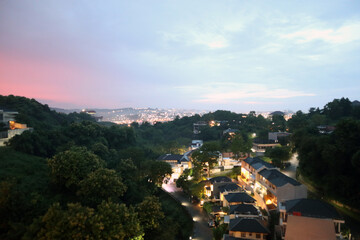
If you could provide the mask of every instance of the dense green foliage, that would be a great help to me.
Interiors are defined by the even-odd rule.
[[[183,210],[182,206],[178,203],[167,199],[158,187],[164,176],[171,173],[171,167],[167,163],[154,161],[158,155],[144,145],[145,140],[136,135],[134,128],[115,125],[102,125],[95,122],[87,114],[62,114],[51,111],[48,107],[33,100],[15,96],[0,97],[1,108],[19,111],[18,121],[35,128],[33,132],[28,131],[11,139],[9,147],[0,147],[0,239],[151,239],[188,239],[192,228],[192,220]],[[182,229],[180,224],[188,221],[187,228]],[[180,222],[177,217],[183,218]]]
[[[25,124],[38,130],[43,129],[52,129],[72,122],[85,121],[83,120],[91,121],[95,120],[89,115],[85,113],[72,113],[67,115],[58,113],[50,109],[48,105],[44,105],[38,102],[34,99],[29,99],[24,97],[12,96],[14,95],[4,96],[0,95],[0,109],[15,111],[19,113],[16,120],[21,123],[25,123]]]
[[[299,156],[299,167],[300,173],[311,181],[323,196],[340,201],[344,203],[357,208],[360,201],[360,184],[357,177],[360,173],[360,115],[358,114],[360,110],[360,106],[352,104],[348,99],[336,99],[324,106],[324,109],[310,109],[308,115],[298,111],[288,123],[290,127],[294,132],[292,139],[292,143]],[[320,132],[318,128],[319,124],[329,124],[335,127],[334,131]]]
[[[271,159],[272,160],[272,164],[277,167],[282,168],[284,167],[284,163],[290,159],[292,155],[291,154],[291,148],[288,146],[278,146],[278,147],[266,149],[265,156]]]

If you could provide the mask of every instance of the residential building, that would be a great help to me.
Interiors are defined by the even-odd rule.
[[[254,187],[254,191],[261,196],[264,200],[266,204],[272,204],[276,206],[280,202],[288,200],[303,198],[307,198],[307,190],[306,186],[291,178],[285,175],[276,169],[264,169],[258,172],[258,178],[256,182]]]
[[[192,142],[190,146],[190,150],[194,150],[200,148],[203,144],[203,140],[192,140]]]
[[[282,146],[277,142],[276,142],[273,140],[272,140],[254,139],[253,142],[253,147],[252,147],[254,152],[256,152],[259,156],[264,154],[266,150],[266,149],[270,148],[274,148],[278,146]]]
[[[258,209],[258,208],[251,204],[241,204],[237,205],[230,205],[230,208],[229,213],[230,219],[240,218],[241,217],[251,218],[255,218],[259,217],[260,212]]]
[[[229,128],[223,131],[223,135],[227,134],[231,136],[236,135],[234,134],[241,132],[237,129],[233,129]]]
[[[218,195],[214,195],[215,199],[220,199],[220,201],[223,201],[225,195],[231,192],[242,192],[243,190],[240,186],[235,183],[226,183],[226,184],[218,186]]]
[[[232,205],[245,204],[255,204],[256,202],[257,201],[245,192],[236,192],[234,193],[230,193],[224,194],[223,205],[225,207],[227,207]]]
[[[323,219],[307,217],[290,215],[287,220],[287,226],[285,235],[282,239],[289,240],[335,240],[337,239],[333,222],[331,219]]]
[[[273,165],[265,161],[258,157],[253,158],[249,157],[241,161],[241,174],[239,180],[243,182],[248,185],[254,185],[256,180],[260,179],[259,178],[258,172],[264,169],[276,169]]]
[[[307,198],[307,188],[295,180],[285,175],[279,171],[271,164],[265,161],[258,157],[254,158],[248,158],[242,161],[241,175],[238,176],[238,180],[247,185],[252,187],[254,193],[258,195],[264,200],[265,204],[277,206],[277,203],[283,201],[300,198]]]
[[[292,133],[284,132],[269,132],[268,135],[268,140],[271,140],[275,142],[275,143],[279,142],[279,138],[286,138],[290,136],[291,134]]]
[[[192,164],[189,158],[187,153],[183,154],[185,155],[175,154],[167,154],[161,155],[158,159],[158,160],[166,162],[170,164],[173,172],[171,176],[171,180],[175,181],[178,179],[185,169],[192,168]]]
[[[217,196],[216,200],[220,200],[219,198],[220,196],[219,191],[219,187],[223,185],[225,185],[229,183],[232,183],[232,180],[228,177],[224,176],[220,176],[218,177],[214,177],[207,180],[204,187],[205,192],[205,196],[206,195],[209,197],[213,196],[213,197]]]
[[[253,218],[236,218],[230,220],[229,228],[229,232],[228,236],[233,238],[228,238],[224,237],[224,239],[267,239],[267,237],[270,233],[269,229],[266,227],[264,225],[259,219]]]
[[[300,199],[296,199],[282,202],[278,205],[278,209],[280,213],[280,219],[279,224],[281,228],[282,234],[282,238],[286,239],[288,228],[290,227],[292,233],[295,230],[292,230],[293,226],[292,224],[296,225],[301,223],[306,228],[305,222],[310,219],[290,218],[288,217],[292,216],[303,217],[317,219],[324,219],[331,220],[332,224],[332,229],[334,229],[337,237],[341,237],[341,225],[345,223],[334,207],[327,203],[320,200],[312,199],[307,199],[304,198]],[[322,222],[324,228],[329,223]],[[293,234],[289,234],[288,236],[293,236]],[[315,223],[315,219],[311,221]]]
[[[0,110],[0,123],[4,124],[4,129],[1,131],[0,129],[0,146],[4,146],[6,142],[7,142],[12,138],[17,135],[19,135],[28,130],[32,131],[34,129],[27,127],[27,124],[17,123],[15,119],[18,112],[14,111],[8,111]]]

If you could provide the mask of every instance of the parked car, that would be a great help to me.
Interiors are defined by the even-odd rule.
[[[210,219],[208,223],[208,225],[210,228],[215,227],[215,221],[212,219]]]

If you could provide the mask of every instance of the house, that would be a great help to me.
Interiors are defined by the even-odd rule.
[[[276,169],[273,165],[265,161],[258,157],[253,158],[249,157],[241,161],[241,174],[239,180],[240,181],[244,182],[246,184],[254,185],[255,181],[259,179],[259,177],[258,172],[264,169]]]
[[[307,217],[290,215],[288,218],[287,226],[285,235],[283,239],[288,240],[304,240],[302,239],[311,240],[337,240],[335,230],[333,223],[331,219],[323,219]]]
[[[336,129],[335,126],[323,125],[319,125],[321,126],[317,126],[317,128],[320,134],[330,134]]]
[[[224,194],[223,206],[226,207],[233,205],[244,204],[255,204],[256,200],[249,195],[245,192],[236,192],[234,193],[230,193]]]
[[[201,128],[206,126],[208,125],[207,123],[203,121],[200,121],[196,123],[193,123],[193,132],[194,134],[198,134],[201,133]]]
[[[264,201],[268,205],[272,204],[276,207],[278,202],[294,199],[307,197],[307,188],[295,180],[285,175],[279,171],[271,164],[264,161],[258,157],[253,158],[248,158],[242,161],[241,175],[237,178],[242,182],[249,186],[252,186],[255,194],[258,194]]]
[[[278,207],[280,213],[280,217],[279,224],[282,230],[282,234],[283,240],[287,235],[287,231],[291,224],[296,224],[300,223],[305,224],[306,219],[294,218],[289,222],[289,217],[292,216],[303,217],[317,219],[324,219],[331,220],[332,224],[332,229],[334,229],[337,237],[340,237],[341,231],[341,225],[345,223],[345,222],[340,216],[334,207],[327,203],[320,200],[312,199],[307,199],[303,198],[301,199],[297,199],[281,202]],[[324,229],[327,223],[320,223],[324,225]]]
[[[272,140],[276,142],[275,143],[279,142],[279,139],[282,138],[286,138],[290,136],[291,134],[292,133],[284,132],[269,132],[268,135],[268,140]]]
[[[157,159],[160,161],[166,162],[170,164],[172,168],[172,172],[171,179],[175,181],[178,179],[185,169],[191,168],[192,166],[191,162],[186,152],[184,155],[176,154],[166,154],[162,155]]]
[[[250,218],[255,218],[259,217],[260,212],[259,211],[254,205],[250,204],[240,204],[236,205],[230,205],[229,215],[231,219],[243,217]]]
[[[18,112],[14,111],[8,111],[0,110],[0,123],[4,124],[4,128],[0,130],[0,146],[4,146],[6,142],[7,142],[12,138],[17,135],[19,135],[28,130],[32,131],[34,129],[27,127],[27,125],[26,124],[18,123],[15,119],[18,114]]]
[[[200,148],[203,144],[203,140],[192,140],[192,142],[190,146],[190,150],[194,150]]]
[[[223,185],[225,185],[229,183],[232,183],[232,181],[229,177],[223,176],[217,176],[219,177],[214,177],[209,179],[205,184],[204,188],[205,193],[208,197],[212,196],[216,196],[219,197],[214,199],[220,200],[219,199],[220,196],[219,191],[219,187]]]
[[[236,133],[241,132],[237,129],[233,129],[229,128],[223,131],[223,135],[227,134],[231,136],[235,135]]]
[[[236,218],[230,220],[229,228],[229,232],[228,236],[233,238],[226,238],[226,237],[223,239],[266,239],[270,232],[268,228],[264,226],[264,225],[259,219],[253,218]]]
[[[282,146],[277,142],[276,142],[273,140],[266,140],[257,138],[253,140],[253,147],[252,147],[254,152],[255,152],[259,155],[263,155],[265,152],[267,148],[274,148],[278,146]]]
[[[306,186],[291,178],[285,175],[276,169],[264,169],[258,172],[258,179],[257,179],[253,190],[263,198],[267,205],[270,204],[277,206],[278,203],[283,201],[302,198],[307,198],[307,190]]]
[[[223,201],[224,195],[231,192],[240,192],[244,190],[241,187],[235,183],[226,183],[226,184],[218,186],[218,191],[219,195],[214,195],[215,198],[220,199],[220,201]]]
[[[240,156],[239,154],[238,159],[234,158],[236,157],[234,153],[232,152],[222,152],[219,158],[218,166],[222,166],[226,169],[231,169],[235,167],[236,166],[241,166],[241,161],[249,157],[249,153],[240,153]]]

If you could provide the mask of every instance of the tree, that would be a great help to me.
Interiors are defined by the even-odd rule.
[[[94,215],[94,209],[82,206],[78,203],[74,204],[71,203],[67,205],[69,210],[62,210],[59,203],[54,203],[48,210],[45,215],[40,218],[40,228],[35,238],[40,240],[61,239],[72,239],[76,240],[85,239],[95,239],[92,233],[92,227],[93,223],[92,219]],[[39,224],[36,220],[34,224]]]
[[[252,142],[248,141],[245,142],[241,134],[236,134],[232,140],[231,145],[231,150],[234,154],[235,155],[235,159],[239,159],[240,158],[242,153],[247,153],[251,151],[251,143]]]
[[[126,239],[141,240],[144,234],[138,215],[133,207],[130,206],[129,208],[124,204],[118,204],[116,203],[103,201],[98,207],[96,215],[94,221],[96,231],[94,233],[97,239],[120,239],[118,240]]]
[[[208,176],[210,175],[210,169],[216,164],[218,160],[220,147],[218,143],[216,142],[206,142],[208,143],[204,143],[202,147],[194,152],[192,155],[194,166],[195,164],[195,169],[198,171],[206,167],[207,168]]]
[[[93,240],[98,239],[115,239],[119,240],[130,239],[142,239],[143,234],[138,217],[133,207],[127,208],[125,204],[119,204],[111,202],[107,202],[103,201],[96,209],[85,207],[78,203],[73,204],[69,203],[66,210],[61,209],[60,205],[56,203],[49,208],[45,215],[35,220],[29,230],[33,231],[27,233],[25,239],[29,239],[33,238],[42,240],[61,239],[67,240],[68,239],[80,240],[85,239]]]
[[[149,165],[148,174],[149,179],[156,185],[160,186],[161,185],[164,178],[172,174],[172,170],[171,165],[165,162],[159,161],[150,161]]]
[[[161,205],[158,198],[153,196],[147,196],[141,203],[136,206],[136,210],[138,214],[141,225],[144,229],[146,231],[152,230],[158,228],[160,224],[160,221],[165,217],[163,211],[162,213]]]
[[[281,147],[270,148],[266,149],[265,156],[270,158],[272,159],[272,163],[277,167],[283,168],[283,166],[284,162],[289,160],[291,158],[290,147],[284,146],[279,146]]]
[[[88,151],[83,147],[74,147],[69,150],[57,154],[52,158],[48,160],[48,164],[50,168],[51,173],[51,177],[54,182],[60,186],[65,186],[66,188],[73,189],[77,186],[80,181],[86,178],[88,174],[100,168],[104,165],[104,162],[100,159],[94,154]]]
[[[111,170],[104,168],[100,168],[88,174],[86,178],[80,181],[79,185],[79,189],[77,194],[83,198],[85,202],[89,203],[91,206],[95,206],[100,203],[104,200],[110,199],[114,201],[118,201],[121,196],[123,195],[126,190],[126,185],[122,181],[121,177],[113,170]]]

